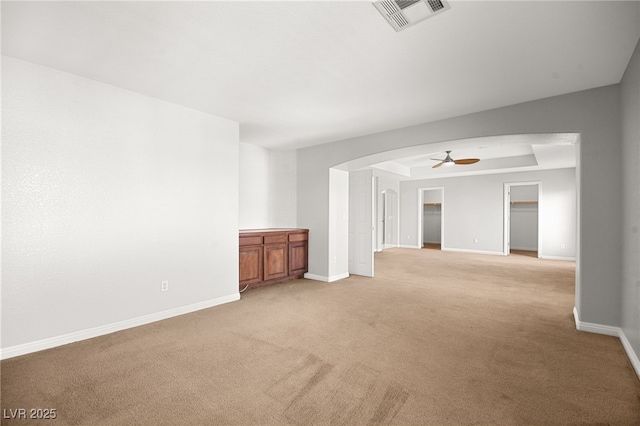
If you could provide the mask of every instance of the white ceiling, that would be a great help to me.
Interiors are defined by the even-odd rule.
[[[640,3],[636,1],[614,2],[452,1],[450,10],[396,34],[369,1],[333,2],[322,1],[234,2],[2,2],[2,53],[240,122],[241,141],[271,148],[299,148],[619,82],[640,35]]]

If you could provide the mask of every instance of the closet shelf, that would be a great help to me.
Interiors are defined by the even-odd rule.
[[[512,201],[511,204],[520,205],[525,205],[538,204],[538,201]]]

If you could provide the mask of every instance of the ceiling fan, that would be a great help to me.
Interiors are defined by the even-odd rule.
[[[443,165],[448,166],[455,165],[453,164],[460,165],[466,165],[473,164],[481,160],[477,158],[471,158],[461,159],[455,160],[451,158],[450,154],[450,150],[446,152],[446,157],[444,160],[431,158],[431,160],[441,161],[437,164],[431,168],[437,168]]]

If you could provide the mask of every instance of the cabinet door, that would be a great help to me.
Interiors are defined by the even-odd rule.
[[[246,246],[240,248],[239,257],[239,263],[240,265],[239,274],[240,290],[248,284],[254,283],[262,281],[263,273],[263,250],[262,246]]]
[[[300,241],[298,242],[291,242],[289,245],[289,275],[297,275],[302,274],[308,271],[308,254],[307,241]]]
[[[288,266],[287,243],[279,243],[277,244],[269,244],[264,246],[264,281],[284,277],[288,276]]]

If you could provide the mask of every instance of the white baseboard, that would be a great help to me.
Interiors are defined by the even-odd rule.
[[[308,273],[304,273],[304,278],[312,280],[324,282],[328,282],[328,283],[336,281],[347,278],[351,275],[348,272],[346,273],[330,276],[324,276]]]
[[[625,333],[621,329],[621,333],[619,337],[623,346],[638,377],[640,378],[640,360],[638,356],[633,349]]]
[[[399,245],[398,247],[402,248],[415,249],[419,249],[422,247],[410,245]]]
[[[621,329],[618,327],[609,326],[593,323],[589,323],[580,321],[576,307],[574,307],[573,312],[575,322],[577,330],[606,335],[620,337]]]
[[[577,330],[582,331],[612,336],[619,338],[626,353],[638,377],[640,378],[640,360],[631,345],[623,330],[619,327],[608,326],[594,323],[583,322],[579,319],[576,306],[574,307],[573,312],[575,322]]]
[[[575,262],[577,258],[573,257],[554,256],[540,255],[539,256],[540,259],[552,260],[571,261]]]
[[[502,252],[491,251],[481,250],[464,249],[454,248],[448,248],[442,247],[441,250],[444,251],[456,252],[467,253],[479,254],[498,255],[502,256],[505,254]]]
[[[234,293],[234,294],[175,308],[122,321],[50,338],[0,349],[0,359],[6,359],[68,344],[143,325],[212,307],[226,303],[236,301],[240,299],[240,293]]]

